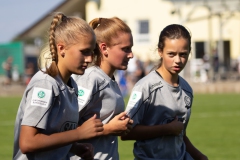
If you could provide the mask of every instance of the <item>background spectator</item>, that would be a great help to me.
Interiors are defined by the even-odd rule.
[[[3,85],[11,85],[12,79],[12,65],[13,59],[11,56],[7,58],[6,62],[2,63],[4,64],[2,65],[4,70],[5,70],[5,74],[6,78],[4,82],[3,81]]]

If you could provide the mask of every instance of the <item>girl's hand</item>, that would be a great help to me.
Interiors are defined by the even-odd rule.
[[[105,124],[104,127],[104,133],[105,135],[112,134],[118,136],[124,135],[125,134],[129,132],[132,128],[133,119],[132,121],[126,114],[126,112],[123,112],[113,118],[109,123]]]
[[[127,126],[128,129],[127,130],[122,132],[120,136],[122,136],[128,134],[132,128],[133,121],[134,120],[130,119],[130,117],[126,115],[125,114],[124,119],[128,118],[129,120]]]
[[[183,131],[184,127],[183,123],[179,121],[178,120],[177,115],[174,120],[168,124],[170,129],[169,134],[172,135],[178,136],[182,131]]]
[[[94,152],[93,152],[94,150],[92,144],[88,143],[74,143],[71,150],[73,153],[85,160],[94,160]]]
[[[104,135],[103,134],[103,125],[100,119],[96,119],[96,113],[95,115],[86,121],[80,126],[77,128],[79,135],[78,133],[79,137],[79,140],[88,139],[98,136]]]

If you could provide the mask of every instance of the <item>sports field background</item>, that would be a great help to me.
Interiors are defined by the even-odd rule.
[[[195,94],[193,104],[192,110],[192,114],[187,130],[187,134],[190,139],[195,146],[209,157],[210,160],[236,160],[240,159],[240,114],[240,94]],[[0,128],[0,160],[8,160],[12,159],[13,137],[13,132],[15,118],[18,106],[20,102],[21,97],[0,97]],[[119,140],[119,151],[121,160],[133,160],[132,151],[133,145],[133,141],[123,141]]]

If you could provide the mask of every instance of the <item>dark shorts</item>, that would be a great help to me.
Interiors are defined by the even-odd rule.
[[[12,78],[12,74],[11,71],[7,71],[6,74],[7,78],[11,79]]]

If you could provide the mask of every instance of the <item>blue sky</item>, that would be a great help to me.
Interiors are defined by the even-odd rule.
[[[32,25],[54,8],[59,4],[65,0],[1,0],[0,3],[0,43],[7,43],[18,34],[24,31],[24,30]]]

